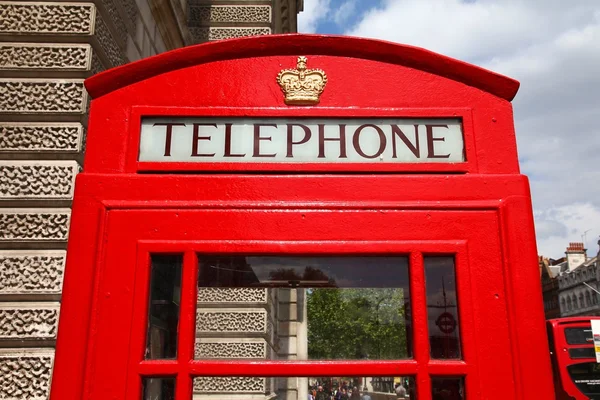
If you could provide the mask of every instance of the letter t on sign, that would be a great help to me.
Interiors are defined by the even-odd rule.
[[[169,122],[165,123],[154,123],[153,126],[166,126],[166,134],[165,145],[164,156],[166,157],[171,155],[172,130],[173,126],[186,126],[185,123],[178,123]]]

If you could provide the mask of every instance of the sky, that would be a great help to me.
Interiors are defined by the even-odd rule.
[[[600,115],[600,0],[304,0],[304,11],[298,15],[299,33],[340,34],[380,39],[421,47],[477,65],[520,81],[521,87],[513,103],[521,171],[530,178],[539,255],[554,258],[562,257],[569,242],[584,242],[591,257],[597,254],[600,229],[600,125],[596,120]]]

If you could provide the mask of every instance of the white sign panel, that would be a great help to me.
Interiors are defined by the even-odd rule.
[[[230,162],[313,163],[421,163],[425,162],[448,163],[464,162],[464,145],[461,122],[457,119],[235,119],[194,118],[143,118],[141,128],[139,161],[152,162],[179,162],[202,163]]]
[[[591,320],[591,324],[593,339],[597,363],[600,363],[600,320]]]

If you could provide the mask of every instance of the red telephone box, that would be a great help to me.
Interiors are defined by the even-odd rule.
[[[311,390],[352,398],[367,393],[373,400],[406,395],[413,399],[549,399],[554,397],[539,278],[528,179],[519,172],[511,102],[519,87],[515,80],[418,48],[372,40],[343,37],[293,35],[238,39],[183,48],[101,73],[85,81],[92,98],[84,170],[77,179],[51,399],[123,399],[302,398]]]

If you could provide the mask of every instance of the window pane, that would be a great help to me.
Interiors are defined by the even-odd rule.
[[[568,372],[574,384],[579,390],[583,394],[591,399],[596,399],[600,398],[600,364],[593,362],[589,362],[587,363],[583,363],[571,365],[567,367]]]
[[[146,351],[146,359],[172,359],[177,357],[177,335],[178,329],[182,263],[183,257],[179,255],[152,255],[151,260],[151,270],[147,340]]]
[[[204,400],[232,398],[238,399],[265,398],[287,400],[375,400],[416,399],[416,390],[414,377],[270,377],[199,377],[194,379],[194,400]]]
[[[175,378],[143,378],[143,400],[175,400]]]
[[[592,331],[591,328],[566,328],[564,331],[566,340],[568,344],[574,345],[583,344],[589,344],[593,343]]]
[[[597,357],[596,356],[594,347],[590,347],[588,348],[577,348],[569,349],[569,354],[571,359],[593,358]]]
[[[196,358],[246,358],[280,360],[333,359],[403,359],[411,357],[411,340],[408,265],[407,257],[298,257],[199,255],[198,304]]]
[[[454,260],[454,257],[425,257],[424,262],[426,281],[428,320],[431,353],[431,357],[435,359],[457,359],[461,358],[459,326]]]
[[[432,400],[465,400],[464,385],[464,378],[432,378]]]

